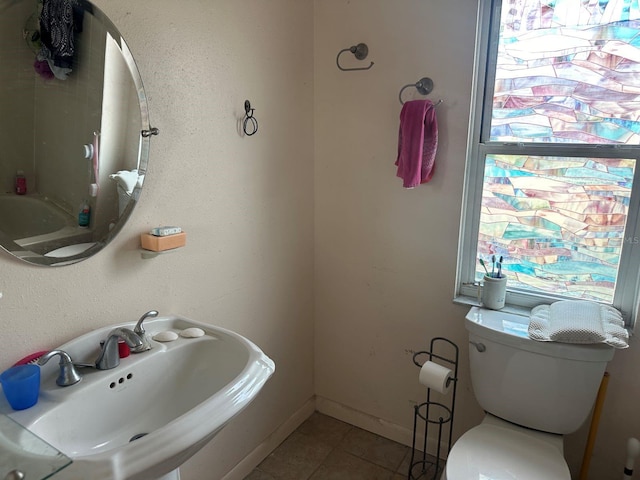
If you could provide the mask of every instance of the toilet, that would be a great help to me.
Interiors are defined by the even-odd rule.
[[[482,422],[461,436],[450,450],[442,480],[571,480],[570,472],[563,455],[563,435],[575,432],[585,421],[591,412],[607,363],[613,358],[614,348],[603,344],[571,344],[535,341],[528,337],[528,317],[473,307],[465,318],[465,326],[469,334],[469,356],[472,385],[477,401],[486,413]]]

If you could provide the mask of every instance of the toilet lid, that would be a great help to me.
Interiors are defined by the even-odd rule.
[[[549,443],[522,432],[493,425],[481,424],[464,434],[454,445],[448,457],[446,468],[446,480],[571,480],[570,471],[559,449]]]

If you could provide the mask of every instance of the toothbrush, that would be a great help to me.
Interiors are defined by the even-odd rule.
[[[484,269],[488,277],[489,273],[485,264],[484,260],[481,258],[480,257],[479,262]]]
[[[27,356],[21,359],[12,366],[15,366],[29,364],[36,364],[40,357],[49,352],[47,351],[40,351],[35,353],[34,353]]]
[[[492,255],[492,268],[491,277],[494,278],[495,278],[495,274],[494,273],[495,271],[496,259],[495,255]]]
[[[498,269],[497,278],[502,278],[502,272],[501,274],[502,268],[503,256],[500,256],[498,264]]]

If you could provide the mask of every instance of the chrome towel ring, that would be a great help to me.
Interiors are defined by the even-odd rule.
[[[430,94],[433,90],[434,84],[431,78],[427,77],[423,77],[417,82],[412,84],[408,84],[402,87],[400,91],[398,96],[400,103],[404,105],[402,98],[402,94],[404,90],[411,87],[415,87],[419,93],[426,96]],[[440,100],[433,105],[436,106],[444,102]]]
[[[345,52],[350,52],[354,55],[357,60],[363,60],[367,57],[368,53],[368,46],[362,42],[358,44],[345,49],[340,50],[336,58],[336,63],[339,69],[343,71],[368,70],[375,64],[372,61],[368,67],[363,67],[345,68],[340,65],[340,56]]]

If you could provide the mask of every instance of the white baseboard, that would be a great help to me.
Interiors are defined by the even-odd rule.
[[[321,413],[410,447],[412,446],[413,430],[370,415],[320,396],[316,396],[311,398],[282,424],[228,473],[221,480],[242,480],[252,472],[264,459],[308,418],[317,410]],[[435,455],[435,439],[428,441],[428,453]],[[420,433],[416,435],[416,444],[420,450],[423,443],[424,435]],[[446,446],[444,445],[441,451],[446,453]]]
[[[315,397],[311,397],[307,402],[282,424],[230,471],[221,480],[242,480],[247,476],[281,443],[303,423],[307,418],[313,414],[316,409],[315,401]]]
[[[376,417],[320,396],[316,396],[316,407],[317,411],[368,431],[410,447],[412,446],[413,434],[413,428],[410,429]],[[437,443],[437,429],[434,424],[429,431],[429,440],[427,444],[427,453],[435,456],[437,451],[436,447]],[[424,443],[424,431],[420,428],[416,436],[416,449],[421,450]],[[441,455],[446,457],[447,451],[447,445],[441,442]],[[407,415],[412,415],[413,411],[409,410]]]
[[[376,434],[410,447],[412,443],[412,430],[370,415],[320,396],[316,396],[316,408],[319,412]]]

